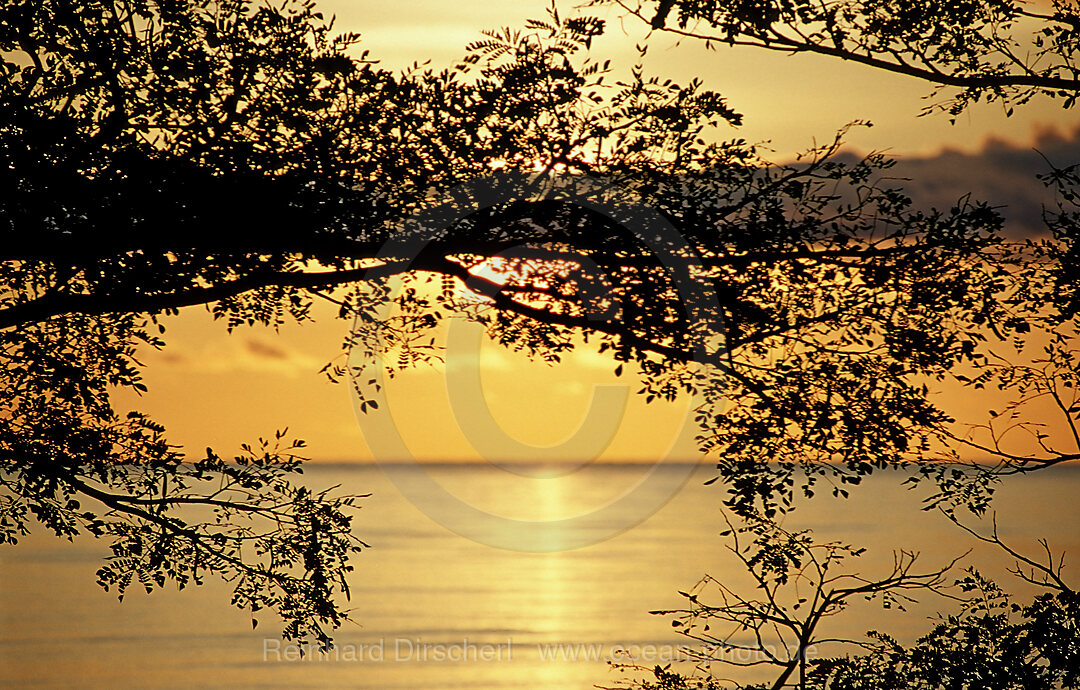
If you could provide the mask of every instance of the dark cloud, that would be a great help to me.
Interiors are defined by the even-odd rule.
[[[258,357],[279,360],[287,360],[289,357],[288,353],[284,350],[271,344],[258,340],[248,338],[245,342],[245,348],[249,353]]]
[[[172,351],[163,351],[158,354],[158,358],[163,362],[173,365],[182,365],[187,363],[188,358],[182,354]]]
[[[1056,208],[1055,195],[1035,176],[1049,171],[1052,165],[1059,167],[1080,163],[1080,126],[1066,136],[1055,130],[1048,130],[1037,136],[1034,145],[1021,145],[997,139],[988,140],[979,151],[972,154],[946,148],[934,156],[898,159],[896,165],[888,171],[889,177],[899,178],[896,184],[905,190],[919,208],[948,210],[968,193],[972,200],[985,201],[994,206],[1005,218],[1007,232],[1011,237],[1046,233],[1042,218],[1043,207]]]

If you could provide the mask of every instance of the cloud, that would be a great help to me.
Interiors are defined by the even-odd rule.
[[[978,151],[966,152],[945,148],[933,156],[898,158],[895,166],[886,172],[912,199],[917,208],[947,210],[969,193],[972,201],[987,201],[1005,218],[1007,235],[1015,237],[1045,234],[1045,228],[1042,218],[1043,208],[1056,208],[1056,200],[1052,189],[1047,188],[1036,176],[1049,171],[1052,165],[1063,167],[1080,162],[1080,126],[1065,135],[1055,129],[1045,129],[1037,134],[1033,143],[1024,145],[996,138],[988,139]],[[845,154],[850,161],[856,157],[852,154]]]
[[[251,354],[257,357],[262,357],[274,360],[289,360],[290,354],[279,346],[264,341],[248,338],[245,342],[245,349]]]
[[[176,342],[170,349],[151,355],[160,365],[192,374],[256,373],[289,377],[308,376],[318,371],[326,363],[310,355],[294,349],[282,342],[272,342],[266,339],[254,337],[242,338],[233,337],[223,338],[208,338],[201,342]]]

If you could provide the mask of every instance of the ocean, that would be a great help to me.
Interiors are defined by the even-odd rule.
[[[147,595],[133,587],[122,603],[94,583],[106,544],[86,537],[70,543],[39,532],[0,550],[0,684],[13,687],[268,688],[341,687],[375,689],[408,688],[558,689],[612,685],[629,674],[607,663],[632,660],[648,667],[679,659],[687,642],[664,616],[650,615],[651,610],[681,607],[685,592],[707,573],[750,595],[752,587],[725,544],[721,485],[703,485],[713,475],[709,466],[608,464],[567,469],[483,464],[409,465],[310,464],[302,480],[314,488],[340,484],[343,493],[372,493],[356,516],[356,533],[372,546],[357,557],[351,580],[353,623],[337,631],[335,652],[305,654],[279,639],[273,619],[264,615],[254,630],[248,614],[229,607],[229,587],[217,581],[179,592],[173,587]],[[920,511],[925,490],[902,487],[903,473],[886,471],[853,488],[848,500],[823,495],[800,503],[784,520],[786,529],[813,529],[816,535],[869,548],[850,568],[869,576],[888,570],[894,549],[919,551],[919,562],[929,570],[972,548],[966,560],[1022,598],[1032,590],[1005,572],[1010,562],[994,547],[978,543],[935,512]],[[1060,467],[1013,479],[1000,489],[995,504],[1002,536],[1016,549],[1038,555],[1038,537],[1047,537],[1055,552],[1066,551],[1066,579],[1077,582],[1070,560],[1080,551],[1080,467]],[[935,613],[955,610],[955,603],[931,595],[900,611],[865,602],[828,621],[824,633],[857,636],[876,628],[908,641],[931,628]]]

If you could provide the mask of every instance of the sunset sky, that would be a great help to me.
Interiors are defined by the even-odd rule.
[[[687,118],[724,110],[678,91],[625,95],[579,140],[559,98],[558,52],[531,75],[510,50],[491,59],[512,68],[451,103],[437,81],[356,78],[347,61],[318,59],[309,5],[361,40],[355,52],[393,72],[454,69],[484,33],[547,18],[553,0],[243,0],[252,20],[231,17],[225,0],[137,3],[0,0],[0,38],[14,49],[0,134],[18,192],[0,211],[15,240],[0,276],[5,320],[0,443],[6,453],[0,499],[0,687],[520,688],[689,687],[819,687],[885,673],[959,687],[1000,666],[1007,677],[1058,679],[1073,669],[1049,644],[1075,649],[1080,472],[1074,356],[1079,318],[1051,327],[1031,313],[1064,314],[1069,268],[1053,249],[1067,244],[1070,218],[1038,175],[1080,163],[1080,111],[1039,94],[1009,117],[1000,102],[923,116],[933,84],[834,59],[704,43],[650,30],[610,0],[555,0],[560,16],[597,15],[607,24],[588,56],[612,67],[601,90],[638,74],[718,92],[743,121],[703,133],[699,151],[757,149],[744,169],[681,149]],[[381,376],[378,407],[362,414],[352,380],[331,381],[323,370],[348,368],[353,321],[337,315],[374,294],[361,315],[399,336],[385,361],[367,361],[360,383]],[[288,284],[311,290],[311,321],[226,327],[289,304]],[[130,317],[162,326],[163,349],[137,348],[145,393],[129,376]],[[266,291],[156,317],[127,311],[214,297],[266,282]],[[790,171],[856,120],[830,166]],[[244,462],[261,441],[312,462],[304,466]],[[598,350],[601,342],[634,347],[651,376]],[[442,359],[400,371],[395,356],[429,344]],[[581,172],[610,171],[606,151],[618,150],[630,185]],[[939,642],[969,637],[960,664]],[[1002,634],[1029,645],[1002,662]],[[594,332],[566,337],[563,324],[588,321]],[[111,381],[112,412],[102,411],[100,387]],[[357,351],[384,346],[375,327]],[[663,388],[680,392],[673,402],[645,397]],[[367,267],[391,274],[386,295]],[[625,132],[648,146],[610,145]],[[315,288],[346,276],[368,283]],[[689,381],[707,403],[676,388]],[[1060,0],[1020,0],[1043,10]],[[726,358],[724,332],[740,340]]]
[[[966,173],[985,169],[979,159],[988,141],[1029,157],[1036,140],[1065,146],[1076,124],[1076,111],[1062,111],[1054,101],[1036,100],[1008,119],[999,105],[973,107],[952,126],[944,116],[917,117],[931,88],[921,82],[815,56],[787,56],[751,49],[705,50],[699,42],[677,46],[663,35],[651,37],[645,72],[684,81],[697,76],[745,116],[745,125],[722,132],[719,137],[771,142],[777,160],[790,160],[796,152],[832,137],[837,128],[854,119],[872,120],[873,128],[853,130],[847,140],[854,151],[887,150],[933,178],[919,183],[928,198],[964,185],[946,167],[962,164]],[[117,406],[145,410],[167,426],[170,438],[195,456],[207,445],[228,456],[241,444],[285,427],[309,443],[309,455],[319,460],[372,460],[375,452],[355,416],[347,385],[333,385],[315,372],[337,355],[350,324],[332,318],[329,306],[316,312],[317,324],[287,325],[278,333],[262,327],[240,329],[231,336],[199,306],[167,321],[166,351],[143,353],[150,392],[138,400],[124,393]],[[643,405],[632,376],[614,377],[614,364],[590,350],[577,351],[557,368],[531,362],[524,356],[484,343],[480,357],[485,400],[507,434],[522,444],[505,452],[510,455],[536,447],[559,445],[579,431],[597,385],[618,387],[603,394],[617,424],[583,430],[590,443],[537,452],[570,457],[578,447],[603,448],[602,460],[651,460],[668,455],[692,457],[692,429],[685,429],[689,403]],[[433,69],[451,64],[482,29],[521,25],[526,17],[542,17],[548,3],[536,0],[503,3],[422,1],[391,3],[368,0],[337,0],[318,3],[324,14],[336,14],[338,30],[360,32],[371,57],[396,70],[430,58]],[[492,448],[476,448],[468,439],[449,401],[444,370],[422,369],[403,375],[387,387],[393,420],[412,456],[427,460],[474,460],[488,457]],[[610,20],[607,35],[593,47],[593,55],[623,72],[636,60],[635,44],[645,39],[645,27],[635,20],[620,21],[614,12],[596,11]],[[1038,186],[1026,197],[1011,183],[999,185],[991,175],[976,182],[990,197],[1004,189],[1037,210]]]

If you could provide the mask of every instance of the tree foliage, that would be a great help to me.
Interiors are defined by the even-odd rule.
[[[135,315],[109,316],[67,316],[0,332],[0,364],[4,377],[0,400],[4,413],[0,427],[3,464],[0,473],[0,543],[14,544],[28,532],[31,518],[56,536],[70,539],[82,534],[108,538],[111,554],[98,573],[98,583],[122,597],[132,584],[149,592],[173,581],[179,588],[203,582],[207,573],[233,583],[233,604],[251,613],[254,626],[257,612],[267,608],[282,617],[287,637],[329,643],[329,630],[338,627],[347,615],[335,599],[349,592],[345,577],[352,569],[349,559],[366,545],[353,533],[351,513],[357,497],[315,492],[288,480],[302,470],[297,453],[303,445],[280,433],[226,460],[209,449],[199,460],[166,443],[163,427],[139,412],[119,416],[109,400],[110,388],[125,387],[143,390],[135,348],[162,346],[151,319]]]
[[[944,577],[955,563],[919,574],[912,570],[917,554],[898,552],[892,572],[876,577],[864,577],[844,563],[865,551],[838,543],[816,543],[808,532],[791,533],[760,519],[728,532],[734,552],[757,583],[753,596],[744,594],[713,578],[705,577],[692,591],[683,593],[688,609],[653,612],[673,617],[672,623],[686,638],[695,668],[688,671],[662,667],[650,668],[652,678],[628,681],[620,687],[644,690],[735,687],[759,690],[792,687],[826,690],[887,690],[974,687],[991,689],[1074,688],[1080,685],[1077,669],[1080,639],[1077,633],[1080,597],[1061,577],[1061,560],[1056,562],[1045,542],[1046,560],[1039,561],[1020,554],[999,539],[997,532],[978,538],[996,544],[1017,559],[1014,573],[1040,588],[1029,604],[1019,604],[996,584],[971,567],[951,584]],[[886,608],[904,605],[919,593],[935,592],[960,601],[959,612],[941,617],[930,632],[906,646],[887,634],[872,629],[865,639],[837,638],[828,631],[827,618],[839,614],[853,599],[878,599]],[[774,668],[772,680],[754,685],[725,679],[724,667]],[[740,533],[752,536],[751,544],[740,544]],[[639,673],[646,670],[631,666],[623,669]],[[837,656],[838,647],[854,651]]]
[[[458,65],[438,71],[418,65],[398,75],[380,69],[306,2],[49,0],[6,3],[0,13],[4,81],[0,85],[0,183],[13,192],[0,199],[0,330],[4,376],[0,430],[5,541],[24,533],[32,516],[63,537],[85,532],[109,536],[114,553],[99,575],[104,586],[186,584],[210,571],[235,583],[234,604],[280,613],[289,636],[327,641],[343,618],[349,560],[363,545],[350,529],[351,498],[310,492],[285,480],[299,467],[284,436],[247,449],[234,463],[209,450],[198,460],[168,445],[161,427],[143,415],[120,418],[109,397],[111,386],[142,390],[138,348],[164,347],[158,316],[203,303],[229,327],[306,319],[313,299],[332,299],[362,326],[345,346],[363,355],[361,365],[334,364],[328,373],[353,377],[364,396],[374,356],[396,351],[401,367],[431,360],[431,330],[446,317],[478,320],[495,341],[553,362],[583,334],[617,366],[635,365],[646,400],[699,393],[700,447],[714,456],[736,514],[772,516],[824,483],[839,495],[874,470],[935,459],[966,438],[931,398],[927,382],[959,378],[988,361],[988,337],[1007,343],[1036,327],[1068,329],[1070,313],[1038,311],[1074,258],[1068,220],[1060,236],[1037,243],[1011,243],[991,207],[965,198],[949,209],[921,210],[883,178],[891,163],[878,153],[851,163],[839,159],[840,137],[788,164],[773,164],[752,144],[719,136],[742,119],[722,97],[695,80],[683,85],[648,76],[639,65],[621,80],[589,53],[604,24],[598,18],[551,16],[477,40]],[[926,476],[978,508],[995,475],[926,466]],[[584,178],[606,184],[595,199],[631,214],[606,216],[571,193]],[[651,209],[675,232],[658,236],[628,230],[633,210]],[[1010,471],[1047,466],[1064,455],[1006,457]],[[503,194],[498,204],[456,192],[464,186]],[[398,310],[385,320],[377,310],[389,300]],[[197,505],[218,515],[204,521]]]
[[[723,665],[746,668],[773,667],[777,676],[771,686],[775,690],[797,682],[799,687],[806,686],[810,652],[819,645],[859,644],[854,640],[832,638],[822,631],[824,619],[841,614],[855,600],[875,601],[885,608],[902,608],[913,600],[912,593],[939,592],[946,583],[945,574],[952,566],[922,571],[916,568],[918,553],[900,551],[895,554],[892,569],[883,575],[868,578],[847,564],[866,551],[840,542],[817,542],[809,531],[789,532],[771,520],[755,516],[736,527],[729,521],[729,529],[721,534],[730,540],[728,548],[751,577],[755,592],[748,596],[715,578],[706,576],[689,592],[680,592],[687,602],[687,609],[652,612],[672,617],[672,625],[695,646],[690,648],[691,660],[707,669]]]
[[[921,465],[917,473],[935,478],[938,490],[927,502],[978,539],[995,545],[1017,561],[1012,573],[1040,590],[1030,604],[1022,605],[973,569],[956,582],[962,601],[959,613],[942,618],[931,632],[906,646],[885,633],[870,631],[867,640],[817,640],[855,644],[861,653],[806,661],[800,653],[818,621],[837,610],[817,606],[835,595],[833,576],[812,553],[815,547],[831,555],[838,545],[814,545],[806,534],[784,532],[772,521],[742,510],[743,525],[731,533],[766,534],[735,553],[757,583],[754,597],[707,576],[687,597],[689,609],[665,612],[690,640],[704,645],[694,672],[655,667],[650,678],[630,682],[639,688],[786,687],[815,688],[1076,688],[1076,654],[1080,647],[1076,591],[1066,583],[1045,539],[1045,560],[1031,559],[1004,543],[997,534],[983,535],[962,524],[955,508],[985,511],[1000,477],[1077,459],[1080,446],[1078,423],[1076,301],[1077,167],[1051,168],[1041,179],[1057,191],[1057,207],[1044,209],[1048,237],[1001,249],[1011,257],[986,274],[1001,288],[1004,311],[971,322],[988,337],[966,366],[950,367],[939,380],[952,380],[974,392],[997,389],[1011,395],[1004,407],[989,411],[985,422],[936,426],[948,465]],[[1012,2],[834,2],[621,2],[621,7],[659,30],[704,40],[708,46],[745,45],[784,52],[821,54],[925,80],[952,97],[929,105],[924,112],[943,110],[954,118],[977,100],[1002,101],[1007,114],[1038,96],[1060,99],[1064,109],[1073,107],[1078,92],[1075,62],[1079,24],[1076,3],[1056,2],[1045,12]],[[762,686],[747,686],[713,673],[715,666],[732,665],[775,666],[774,680]],[[770,564],[780,562],[805,579],[794,604],[780,595],[783,578],[768,579]],[[732,650],[756,653],[749,662],[730,657]],[[964,470],[963,456],[979,457]]]
[[[950,99],[927,106],[927,112],[942,109],[954,118],[979,100],[1003,102],[1008,112],[1038,96],[1060,99],[1064,108],[1072,108],[1080,91],[1080,74],[1075,59],[1080,43],[1080,6],[1072,0],[1053,0],[1045,10],[1018,0],[967,0],[959,3],[940,0],[842,0],[824,3],[807,0],[664,0],[644,2],[615,0],[622,8],[648,22],[652,28],[706,41],[710,45],[748,45],[786,53],[812,53],[842,59],[930,82],[951,92]]]
[[[285,233],[319,207],[314,170],[329,184],[344,164],[319,155],[321,137],[337,120],[331,103],[347,97],[346,74],[374,94],[381,74],[343,53],[353,38],[327,39],[328,26],[308,3],[261,7],[247,2],[206,3],[14,2],[0,10],[0,49],[4,54],[0,134],[4,164],[2,297],[3,331],[0,431],[3,541],[13,543],[27,531],[30,517],[63,538],[85,533],[108,538],[112,553],[98,574],[99,584],[122,595],[133,582],[150,590],[171,581],[182,587],[212,574],[233,583],[233,604],[253,613],[269,609],[283,618],[285,636],[328,644],[330,631],[343,621],[350,559],[364,546],[350,525],[354,497],[313,492],[288,480],[300,470],[299,444],[280,433],[227,461],[211,450],[194,457],[167,443],[162,427],[141,413],[119,416],[109,397],[115,387],[145,391],[137,351],[164,346],[158,316],[184,304],[210,302],[231,324],[305,317],[305,297],[286,286],[237,297],[268,282],[263,276],[291,273],[299,263],[283,248],[261,255],[251,237]],[[244,287],[220,288],[220,282],[243,276]]]
[[[822,660],[815,664],[808,687],[824,687],[848,690],[960,687],[975,684],[989,689],[1074,688],[1080,686],[1078,621],[1080,617],[1080,594],[1065,583],[1052,561],[1034,564],[1048,575],[1040,582],[1045,588],[1026,605],[1017,604],[997,585],[973,569],[955,583],[967,595],[959,613],[944,617],[933,629],[907,648],[885,633],[870,631],[867,654]]]

